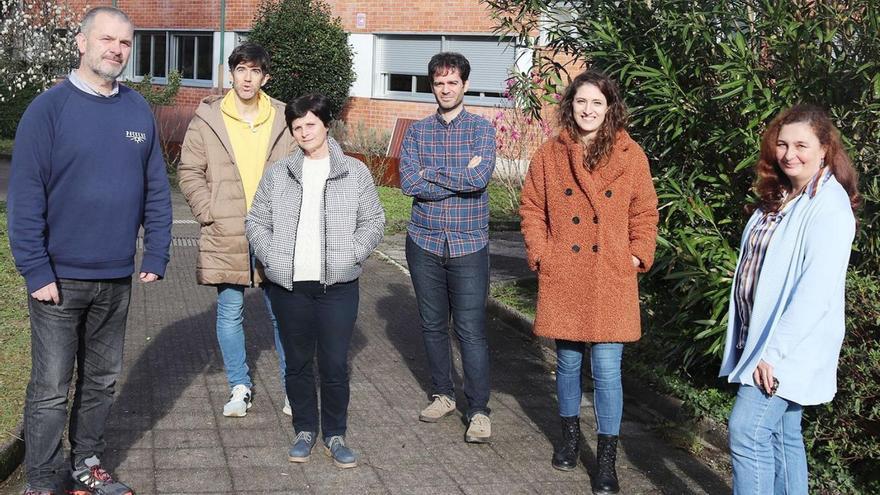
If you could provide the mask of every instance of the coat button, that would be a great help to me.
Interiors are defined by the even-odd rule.
[[[580,218],[577,216],[576,216],[572,218],[572,222],[575,224],[579,224],[580,222]]]
[[[594,216],[593,218],[593,222],[594,224],[598,224],[599,223],[599,219],[598,216]]]
[[[571,188],[567,188],[566,190],[565,188],[564,194],[567,196],[571,196],[573,194],[573,190]]]
[[[580,246],[576,244],[571,247],[572,251],[576,253],[580,251]]]
[[[592,250],[594,253],[598,252],[599,248],[599,246],[598,245],[594,245],[592,246]]]
[[[612,197],[612,191],[610,190],[606,190],[605,195],[605,196],[609,198]]]

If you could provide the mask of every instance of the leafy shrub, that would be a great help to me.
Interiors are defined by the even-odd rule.
[[[178,70],[173,70],[168,73],[166,84],[157,87],[152,84],[152,76],[148,74],[143,76],[141,80],[136,82],[125,79],[124,83],[142,95],[147,102],[151,105],[173,105],[180,88],[182,75]]]
[[[761,132],[768,121],[782,109],[796,102],[813,102],[828,108],[845,141],[861,177],[860,186],[865,201],[851,263],[850,290],[868,290],[880,275],[880,13],[871,0],[802,2],[798,0],[772,2],[681,0],[616,1],[485,0],[494,9],[500,33],[516,36],[521,45],[537,48],[534,68],[527,74],[518,74],[511,89],[519,105],[539,117],[545,104],[553,102],[571,75],[587,63],[602,69],[619,82],[633,114],[631,132],[650,157],[662,210],[656,267],[642,285],[650,317],[641,348],[650,359],[666,363],[700,382],[716,373],[726,325],[728,298],[740,235],[746,219],[741,208],[753,200],[751,187]],[[860,313],[867,307],[876,309],[876,292],[873,303],[850,297],[849,335],[839,369],[840,397],[831,405],[809,412],[807,437],[814,468],[812,492],[877,493],[877,324],[876,317]]]
[[[0,103],[0,137],[9,138],[14,138],[18,124],[25,110],[32,100],[39,94],[40,90],[34,87],[30,87],[17,93],[14,97],[3,103]]]
[[[877,338],[880,333],[880,277],[851,270],[847,282],[847,333],[841,354],[838,372],[838,392],[833,403],[805,410],[804,432],[813,475],[812,484],[815,491],[825,493],[880,493],[880,471],[877,464],[880,459],[880,373],[880,343]]]
[[[604,2],[579,2],[487,0],[495,8],[501,31],[518,36],[521,43],[534,47],[540,40],[532,35],[540,27],[548,44],[533,71],[542,76],[520,75],[511,91],[517,92],[517,101],[538,116],[545,101],[552,101],[567,79],[566,70],[590,62],[619,81],[633,113],[632,132],[652,159],[662,211],[658,263],[647,289],[674,295],[671,312],[654,307],[671,342],[686,343],[691,365],[716,366],[725,323],[727,299],[739,238],[746,219],[741,208],[751,201],[752,166],[765,123],[781,109],[797,101],[815,101],[829,108],[847,142],[861,177],[865,201],[854,266],[875,273],[880,263],[880,188],[877,177],[880,165],[880,13],[865,0],[842,3],[816,2],[810,10],[791,0],[755,4],[751,2],[682,2],[675,0]],[[684,348],[673,356],[682,359]]]
[[[341,121],[334,121],[331,128],[331,134],[338,141],[345,152],[354,154],[366,164],[371,173],[376,184],[384,185],[391,166],[397,166],[397,162],[386,157],[388,146],[391,136],[390,131],[368,128],[361,122],[351,126]]]
[[[349,89],[354,80],[352,65],[352,51],[338,17],[334,18],[328,5],[321,0],[263,0],[259,7],[248,40],[263,46],[272,56],[271,78],[264,89],[270,95],[283,102],[288,102],[297,97],[311,93],[321,93],[331,100],[334,115],[339,115],[348,95]]]

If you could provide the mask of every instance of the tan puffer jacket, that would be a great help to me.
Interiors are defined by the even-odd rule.
[[[198,284],[211,285],[225,283],[241,285],[258,285],[263,279],[259,269],[253,274],[250,265],[249,248],[245,233],[245,220],[247,210],[244,190],[220,108],[223,96],[213,95],[203,99],[188,127],[181,150],[181,159],[178,171],[180,188],[201,227],[196,274]],[[266,167],[294,152],[295,143],[284,122],[284,104],[271,98],[275,113],[266,159]]]

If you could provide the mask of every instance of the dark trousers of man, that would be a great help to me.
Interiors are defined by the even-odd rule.
[[[420,247],[408,236],[406,240],[406,256],[419,309],[423,338],[431,374],[433,393],[455,398],[452,376],[451,350],[448,327],[451,312],[454,333],[459,341],[464,371],[464,393],[468,402],[467,419],[477,413],[490,414],[487,405],[489,397],[489,359],[486,332],[486,308],[488,293],[489,267],[488,246],[472,254],[459,257],[438,256]]]
[[[293,413],[293,425],[296,432],[304,431],[317,432],[318,420],[317,398],[314,368],[314,361],[316,350],[320,382],[321,404],[321,432],[324,438],[345,434],[347,429],[347,415],[350,393],[347,357],[358,309],[359,295],[358,280],[326,286],[318,282],[294,282],[292,292],[274,284],[269,287],[269,296],[279,327],[279,332],[286,359],[285,385]]]
[[[71,464],[82,467],[84,460],[94,455],[100,457],[105,449],[104,428],[112,405],[116,381],[121,370],[126,321],[131,293],[131,277],[121,279],[88,281],[65,279],[58,280],[60,304],[44,303],[29,297],[32,355],[31,377],[27,388],[24,418],[26,476],[30,487],[39,490],[55,490],[56,472],[63,468],[62,437],[67,419],[68,393],[75,363],[77,368],[75,391],[69,426],[69,439],[72,447]]]

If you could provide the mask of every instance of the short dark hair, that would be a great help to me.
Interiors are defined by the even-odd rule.
[[[468,80],[470,72],[470,64],[466,57],[459,53],[455,52],[442,52],[433,56],[430,60],[428,65],[429,79],[432,83],[435,76],[444,74],[450,71],[457,70],[463,82]]]
[[[321,120],[325,126],[329,128],[333,117],[329,99],[323,95],[319,94],[309,94],[297,98],[291,101],[286,105],[285,112],[286,125],[289,131],[292,131],[292,121],[305,116],[310,112],[317,116]]]
[[[270,57],[267,51],[261,46],[255,43],[250,42],[246,42],[235,47],[228,59],[229,70],[234,71],[237,66],[243,63],[251,63],[259,65],[264,74],[268,74],[270,69]]]

